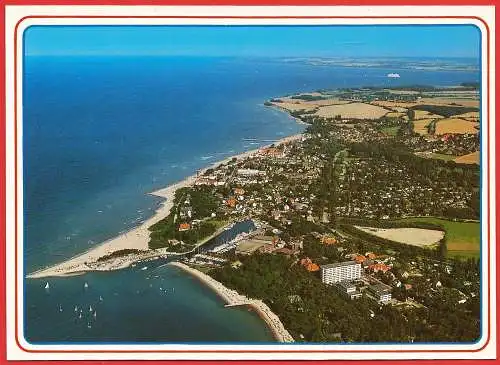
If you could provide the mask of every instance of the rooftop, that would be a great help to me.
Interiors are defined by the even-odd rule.
[[[392,288],[389,286],[382,283],[378,283],[378,284],[371,285],[369,288],[371,291],[379,295],[387,294],[390,293]]]
[[[359,264],[355,261],[345,261],[347,262],[330,263],[332,264],[321,265],[321,268],[324,269],[339,267],[346,266],[357,265]]]
[[[342,281],[338,283],[338,285],[346,289],[355,287],[354,283],[351,281]]]

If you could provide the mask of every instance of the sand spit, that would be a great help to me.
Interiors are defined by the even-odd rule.
[[[226,287],[222,284],[209,276],[180,262],[172,262],[170,265],[177,267],[191,274],[213,290],[215,292],[226,302],[228,307],[233,306],[240,306],[245,305],[250,306],[256,310],[256,311],[269,327],[273,333],[274,337],[280,342],[294,342],[293,338],[289,333],[281,322],[278,316],[272,312],[270,308],[261,300],[251,299],[233,290]]]

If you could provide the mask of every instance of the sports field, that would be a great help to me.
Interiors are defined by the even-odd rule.
[[[461,222],[429,217],[419,217],[417,218],[410,218],[399,220],[397,222],[424,222],[437,224],[443,227],[445,231],[445,235],[447,242],[447,246],[448,256],[453,257],[474,257],[478,258],[480,253],[480,222]]]

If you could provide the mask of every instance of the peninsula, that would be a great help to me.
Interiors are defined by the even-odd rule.
[[[479,165],[480,129],[479,99],[477,87],[440,88],[427,86],[410,86],[390,89],[368,87],[359,89],[325,90],[273,98],[265,106],[281,109],[308,126],[304,133],[217,163],[183,181],[153,193],[166,199],[155,215],[139,227],[61,264],[30,274],[32,278],[73,274],[93,270],[111,270],[125,267],[136,261],[176,255],[184,262],[173,264],[190,273],[216,291],[228,305],[251,305],[260,313],[279,341],[331,342],[473,342],[479,337],[480,323],[479,223],[480,203]],[[257,224],[254,230],[210,248],[203,246],[210,239],[240,220],[251,220]]]

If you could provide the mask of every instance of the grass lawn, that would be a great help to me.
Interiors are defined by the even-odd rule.
[[[429,158],[445,160],[446,161],[448,161],[456,159],[459,156],[448,155],[446,154],[432,153],[428,155]]]
[[[448,256],[453,257],[460,257],[467,258],[472,257],[479,258],[480,248],[480,223],[476,222],[461,222],[429,217],[420,217],[416,218],[409,218],[400,220],[398,221],[415,222],[425,222],[437,224],[444,228],[447,241]]]
[[[386,127],[381,129],[382,132],[387,135],[392,136],[396,136],[397,133],[400,127],[399,126],[396,126],[392,127]]]

